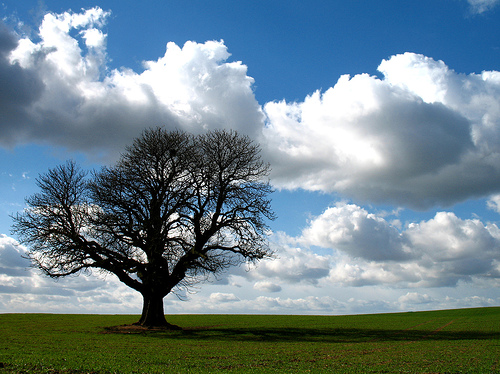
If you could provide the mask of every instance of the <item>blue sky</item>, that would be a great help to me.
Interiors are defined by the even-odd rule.
[[[179,127],[197,133],[216,128],[233,128],[256,139],[272,167],[273,206],[279,218],[271,224],[271,243],[278,256],[251,269],[236,268],[179,299],[172,295],[165,299],[167,313],[262,313],[347,314],[500,305],[500,0],[366,1],[46,1],[9,1],[0,2],[0,165],[0,312],[48,312],[139,313],[142,299],[110,276],[84,275],[55,282],[26,267],[23,250],[10,233],[10,215],[24,208],[24,197],[36,192],[35,177],[71,157],[90,169],[113,162],[124,147],[147,126]]]

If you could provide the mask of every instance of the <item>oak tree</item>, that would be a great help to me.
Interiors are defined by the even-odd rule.
[[[48,171],[37,179],[39,192],[26,199],[27,208],[14,217],[13,231],[28,248],[27,255],[37,267],[50,277],[56,278],[96,269],[116,275],[121,282],[143,295],[142,315],[138,324],[145,326],[169,326],[164,315],[163,298],[170,293],[204,280],[211,275],[217,275],[229,267],[262,259],[272,254],[266,239],[267,221],[275,218],[268,199],[272,190],[267,179],[270,170],[268,164],[262,161],[259,146],[250,139],[233,131],[218,130],[195,136],[181,131],[169,132],[161,128],[147,130],[128,147],[116,164],[90,172],[84,171],[73,160]]]

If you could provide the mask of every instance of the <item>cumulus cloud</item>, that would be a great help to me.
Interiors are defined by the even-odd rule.
[[[223,303],[235,301],[239,300],[234,294],[230,293],[224,293],[219,292],[215,293],[212,293],[210,296],[210,300],[214,302],[221,303]]]
[[[11,63],[9,60],[10,53],[18,47],[18,41],[16,35],[11,31],[0,21],[0,80],[2,83],[0,86],[0,111],[2,119],[0,122],[0,127],[2,134],[0,138],[0,142],[6,145],[8,140],[18,140],[22,136],[15,129],[19,123],[23,123],[29,120],[29,116],[27,112],[31,106],[39,99],[44,88],[43,82],[37,74],[35,69],[21,67],[19,63]]]
[[[392,203],[408,207],[423,209],[437,205],[444,206],[472,197],[491,195],[500,192],[500,72],[492,71],[466,75],[455,72],[442,61],[412,53],[396,55],[382,61],[379,67],[381,78],[364,74],[340,77],[335,86],[309,95],[301,102],[269,102],[260,107],[252,91],[254,80],[247,75],[247,67],[240,62],[231,62],[229,52],[223,41],[187,42],[182,46],[167,42],[165,54],[156,60],[145,61],[142,73],[126,68],[112,69],[108,68],[107,35],[102,31],[110,13],[96,7],[76,13],[46,14],[34,39],[14,34],[3,25],[0,29],[0,74],[7,83],[0,88],[0,143],[7,147],[23,142],[45,142],[87,152],[91,155],[115,155],[145,127],[160,125],[196,132],[217,128],[231,128],[252,136],[262,144],[265,158],[272,163],[272,184],[278,188],[303,189],[337,193],[361,201]]]
[[[409,304],[426,304],[431,303],[434,301],[433,300],[429,295],[425,294],[421,294],[417,292],[408,292],[408,293],[400,297],[399,297],[398,301],[402,304],[404,305]]]
[[[154,61],[144,61],[144,72],[138,73],[126,68],[111,71],[107,66],[106,35],[102,30],[110,13],[96,7],[78,13],[46,14],[38,30],[38,42],[25,37],[17,37],[2,24],[0,31],[0,75],[7,78],[0,91],[0,96],[10,100],[0,100],[2,114],[0,142],[5,145],[21,142],[48,142],[91,153],[96,151],[116,153],[145,127],[164,126],[198,132],[215,128],[231,128],[256,136],[263,124],[263,114],[252,92],[253,79],[246,75],[247,67],[239,62],[227,62],[230,56],[223,41],[209,41],[202,44],[187,41],[182,48],[173,43],[167,43],[165,55]]]
[[[492,210],[497,211],[495,212],[500,213],[500,194],[495,194],[497,195],[490,196],[490,197],[487,202],[487,207]]]
[[[328,256],[319,255],[310,250],[292,246],[285,243],[273,244],[276,248],[276,258],[262,261],[258,264],[256,268],[248,272],[248,276],[260,279],[279,279],[287,283],[296,284],[296,283],[317,284],[318,280],[328,275],[330,264]],[[260,287],[264,287],[261,282]],[[267,284],[268,288],[271,285]]]
[[[29,271],[30,263],[28,259],[23,258],[25,251],[14,239],[0,233],[0,276],[10,276],[8,277],[25,276]]]
[[[168,313],[204,313],[208,311],[234,313],[284,313],[343,314],[476,306],[489,306],[497,304],[499,299],[492,291],[476,292],[500,286],[499,236],[497,227],[484,225],[474,220],[461,220],[447,213],[441,213],[431,220],[405,226],[402,234],[408,237],[407,244],[415,254],[413,260],[391,262],[390,257],[382,257],[378,260],[367,260],[360,257],[351,257],[348,246],[342,250],[330,248],[331,255],[321,255],[306,248],[299,250],[289,243],[305,242],[305,238],[281,238],[281,248],[275,261],[264,261],[255,268],[238,275],[238,282],[244,286],[209,284],[203,286],[202,291],[189,295],[187,303],[171,295],[164,300]],[[98,274],[69,277],[54,282],[28,267],[29,263],[21,257],[25,250],[13,239],[3,235],[0,239],[0,311],[18,312],[91,313],[139,313],[142,302],[141,296],[121,283],[113,276],[103,277]],[[260,296],[252,291],[252,283],[254,291],[273,292],[276,296]],[[462,296],[464,281],[471,285]],[[429,235],[429,231],[442,230],[441,234]],[[351,235],[345,235],[343,241],[353,240]],[[331,237],[329,244],[334,245],[337,239]],[[456,291],[436,291],[441,289],[452,290],[461,285]],[[392,231],[383,225],[378,229]],[[328,219],[334,220],[330,211]],[[364,231],[365,225],[357,228]]]
[[[460,282],[471,282],[477,279],[500,279],[500,229],[494,224],[485,224],[476,219],[460,219],[452,212],[438,212],[431,220],[408,224],[401,232],[387,221],[353,204],[338,204],[312,220],[298,241],[304,244],[330,248],[339,253],[329,259],[331,263],[328,281],[337,284],[356,286],[383,284],[404,287],[431,287],[456,286]]]
[[[93,275],[82,274],[78,277],[67,277],[56,282],[44,276],[30,267],[30,262],[23,257],[27,251],[16,240],[5,235],[0,235],[0,312],[36,312],[42,311],[46,312],[83,313],[112,313],[138,311],[141,305],[141,298],[139,294],[120,283],[115,277],[102,278],[99,274]]]
[[[318,217],[311,221],[309,227],[304,230],[302,239],[305,243],[326,248],[333,248],[341,250],[354,258],[360,257],[368,260],[381,261],[399,261],[411,258],[411,254],[406,250],[405,240],[399,231],[383,218],[371,213],[353,204],[340,203],[336,206],[329,208]]]
[[[457,73],[447,67],[444,62],[413,53],[407,53],[382,61],[378,69],[383,75],[383,79],[365,74],[341,77],[335,86],[323,92],[317,91],[300,102],[288,103],[284,101],[267,103],[264,108],[268,118],[268,124],[264,132],[273,166],[272,178],[276,186],[284,188],[299,188],[327,192],[337,192],[364,201],[395,203],[399,205],[421,208],[450,204],[474,196],[486,195],[500,189],[500,134],[498,130],[500,121],[500,73],[495,71],[466,75]]]
[[[254,284],[254,288],[257,290],[261,291],[275,293],[273,292],[278,292],[282,290],[282,287],[277,284],[274,283],[269,281],[259,281]]]
[[[474,284],[481,288],[497,286],[500,282],[500,229],[495,223],[484,223],[477,219],[461,219],[451,212],[437,212],[433,218],[417,222],[408,222],[403,225],[399,221],[393,222],[383,214],[372,213],[355,204],[339,203],[335,206],[328,208],[320,215],[312,218],[299,237],[290,237],[283,233],[274,235],[271,244],[276,254],[276,259],[262,261],[249,271],[239,271],[237,275],[252,282],[254,289],[266,292],[284,292],[290,287],[301,288],[311,286],[320,289],[329,288],[333,286],[352,287],[379,286],[401,288],[416,288],[457,287],[464,284]]]
[[[285,310],[290,310],[296,313],[297,311],[301,312],[318,313],[319,311],[324,312],[331,312],[340,305],[334,298],[326,296],[325,297],[307,296],[309,297],[295,299],[291,298],[271,297],[261,296],[255,299],[257,309],[278,312]]]

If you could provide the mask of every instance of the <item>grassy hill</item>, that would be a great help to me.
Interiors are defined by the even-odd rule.
[[[182,327],[184,331],[133,331],[113,330],[108,327],[134,323],[139,316],[116,315],[0,314],[0,373],[196,373],[219,372],[244,373],[305,373],[500,373],[500,307],[486,308],[422,312],[345,316],[209,315],[170,315],[167,320]]]

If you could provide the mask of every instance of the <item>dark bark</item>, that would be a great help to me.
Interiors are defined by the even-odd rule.
[[[178,326],[168,323],[165,318],[164,311],[163,300],[163,296],[155,295],[143,295],[143,308],[141,317],[137,324],[146,327],[158,327],[175,330],[180,329]]]

